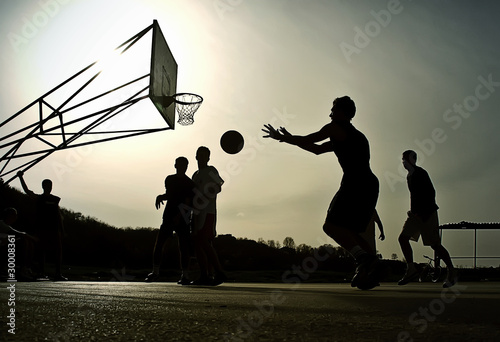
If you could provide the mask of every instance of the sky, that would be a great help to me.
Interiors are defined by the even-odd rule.
[[[445,1],[238,0],[176,1],[88,0],[47,0],[39,1],[3,1],[0,6],[0,37],[2,44],[0,71],[0,104],[2,122],[10,116],[157,20],[178,64],[177,92],[194,92],[205,98],[191,125],[132,138],[58,151],[26,172],[25,179],[32,190],[41,193],[41,181],[47,177],[54,181],[53,193],[61,197],[61,206],[119,227],[160,227],[162,211],[154,208],[155,197],[164,191],[164,177],[175,172],[174,161],[179,155],[189,158],[188,176],[196,171],[195,151],[201,144],[211,148],[211,162],[226,181],[218,198],[218,233],[248,238],[281,241],[291,236],[297,244],[316,246],[334,242],[321,231],[328,206],[340,183],[342,172],[334,154],[315,155],[286,144],[262,138],[263,123],[286,127],[293,134],[306,135],[328,123],[332,100],[348,94],[356,103],[357,111],[352,123],[369,138],[371,153],[371,165],[381,184],[377,208],[386,232],[386,241],[378,241],[377,249],[388,259],[394,254],[403,259],[397,240],[409,208],[409,195],[400,153],[409,148],[418,152],[419,164],[429,172],[437,193],[440,223],[500,221],[498,194],[500,190],[499,127],[500,89],[499,2]],[[113,62],[106,79],[82,93],[82,100],[107,89],[112,83],[149,73],[150,38],[144,37],[126,61]],[[167,126],[152,104],[143,100],[109,122],[106,128]],[[442,241],[453,256],[473,256],[473,231],[446,231]],[[220,135],[233,128],[245,137],[245,147],[239,154],[227,155],[219,146]],[[495,256],[500,232],[478,232],[478,256]],[[1,136],[37,121],[37,111],[27,112],[0,130]],[[67,85],[47,100],[54,106],[63,102],[76,87]],[[432,251],[420,243],[413,244],[416,261]],[[499,259],[482,259],[481,264],[499,266]],[[457,265],[470,265],[470,259],[455,259]],[[115,94],[122,102],[127,92]],[[20,188],[18,179],[10,185]]]

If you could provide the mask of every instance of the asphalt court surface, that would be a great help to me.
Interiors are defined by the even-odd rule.
[[[384,283],[372,291],[363,291],[353,288],[348,284],[269,284],[232,283],[213,287],[182,286],[172,283],[109,282],[56,282],[15,283],[15,296],[8,288],[12,283],[2,283],[0,305],[2,321],[0,335],[2,341],[500,341],[500,282],[462,282],[450,289],[443,289],[439,283],[411,283],[405,286],[399,286],[393,283]],[[15,318],[10,311],[12,301],[15,301]]]

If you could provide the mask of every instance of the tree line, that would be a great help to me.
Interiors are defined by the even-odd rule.
[[[63,264],[68,267],[75,266],[100,269],[129,270],[140,270],[149,269],[152,264],[152,256],[157,230],[151,227],[127,228],[117,228],[97,219],[69,209],[61,208],[64,226]],[[214,242],[223,266],[228,272],[253,271],[282,271],[299,267],[312,269],[316,272],[334,272],[349,273],[355,270],[354,260],[344,249],[327,244],[317,247],[312,247],[305,244],[296,245],[292,237],[286,237],[282,242],[260,238],[256,241],[246,238],[236,237],[229,235],[218,235]],[[15,188],[3,184],[1,188],[1,199],[0,208],[13,207],[17,209],[19,217],[13,228],[31,233],[36,233],[35,203],[27,196]],[[179,259],[176,239],[172,239],[165,248],[162,268],[175,270],[179,268]]]

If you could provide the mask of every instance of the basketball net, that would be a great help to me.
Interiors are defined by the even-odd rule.
[[[194,115],[203,101],[202,97],[198,95],[190,93],[181,93],[173,96],[176,103],[176,110],[178,114],[178,123],[183,126],[190,125],[194,123]]]

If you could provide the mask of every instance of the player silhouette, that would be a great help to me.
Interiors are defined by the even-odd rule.
[[[351,120],[355,116],[356,107],[351,98],[345,96],[334,99],[330,114],[331,122],[323,126],[320,130],[304,136],[292,135],[283,127],[276,129],[270,124],[264,125],[265,138],[270,138],[293,145],[317,155],[329,152],[335,153],[342,168],[343,174],[341,185],[330,204],[325,222],[322,229],[341,246],[351,253],[358,265],[355,275],[350,284],[363,290],[370,289],[378,285],[380,276],[380,260],[370,252],[370,247],[360,234],[365,231],[373,215],[378,198],[379,184],[377,177],[372,173],[369,162],[370,158],[369,143],[365,136],[352,125]]]
[[[19,245],[19,253],[21,262],[21,266],[15,279],[30,281],[35,280],[35,276],[31,268],[34,256],[35,246],[38,240],[37,238],[25,232],[15,229],[12,225],[16,222],[18,217],[17,210],[11,206],[3,210],[0,219],[0,247],[7,246],[9,242],[9,235],[15,237],[16,252]]]
[[[208,164],[210,157],[210,151],[206,146],[201,146],[197,149],[196,156],[198,170],[194,173],[192,178],[196,186],[196,194],[193,200],[193,235],[195,243],[198,263],[200,267],[200,278],[192,282],[192,285],[206,285],[215,286],[225,282],[227,278],[222,268],[216,251],[213,245],[213,241],[216,236],[216,221],[217,217],[216,204],[217,194],[219,193],[224,182],[215,167]]]
[[[29,189],[23,177],[24,173],[20,170],[17,174],[20,180],[23,189],[28,196],[36,201],[37,213],[37,229],[35,235],[39,240],[40,249],[39,254],[40,272],[42,277],[46,278],[45,271],[45,264],[47,252],[52,251],[55,256],[55,280],[63,281],[68,279],[62,275],[62,245],[63,225],[62,218],[59,206],[60,198],[52,194],[52,182],[49,178],[42,181],[43,194],[36,194]]]
[[[447,266],[447,277],[443,285],[444,288],[448,288],[454,285],[457,281],[457,274],[448,251],[442,244],[439,234],[439,223],[437,211],[438,207],[435,200],[435,190],[431,180],[427,172],[423,168],[416,165],[417,155],[415,151],[411,150],[403,151],[402,158],[403,167],[408,171],[407,180],[408,188],[410,192],[410,210],[398,240],[407,264],[407,268],[404,276],[397,284],[404,285],[419,278],[419,273],[413,261],[413,252],[410,244],[410,240],[417,241],[422,236],[423,245],[431,247]]]
[[[188,273],[189,267],[191,243],[190,228],[190,210],[194,193],[195,184],[186,174],[188,166],[188,160],[184,157],[178,157],[175,162],[176,173],[172,175],[167,176],[165,180],[165,193],[161,194],[156,197],[155,205],[156,209],[160,208],[164,201],[167,201],[165,207],[161,224],[154,247],[153,256],[153,271],[146,278],[146,282],[152,282],[158,280],[163,248],[168,239],[173,237],[174,230],[176,232],[178,239],[181,266],[182,274],[178,284],[185,285],[190,283]]]

